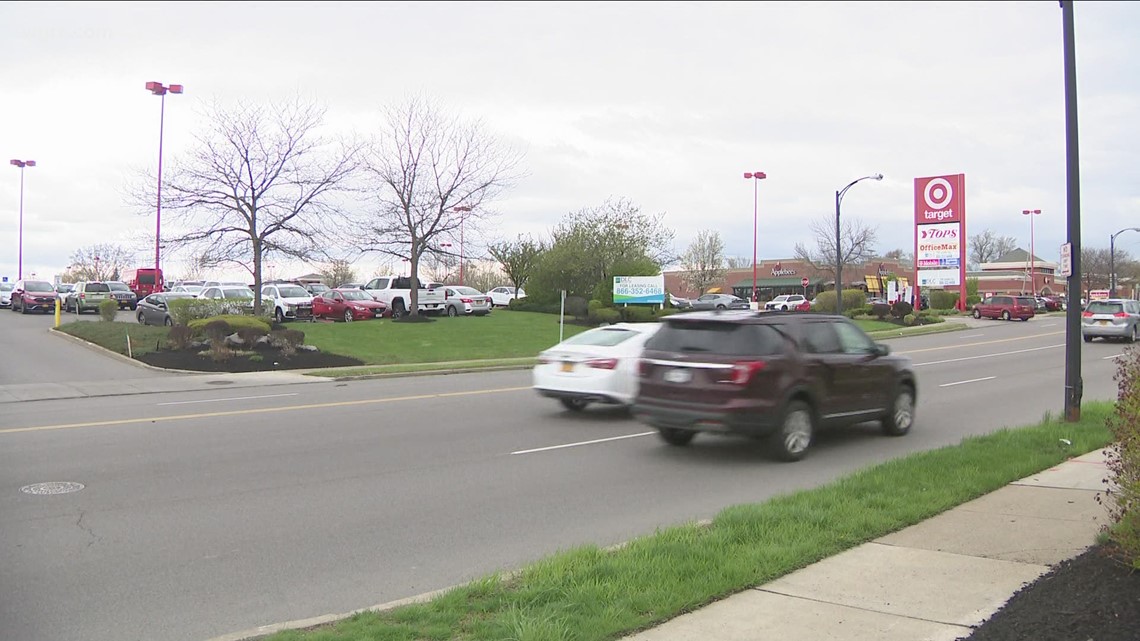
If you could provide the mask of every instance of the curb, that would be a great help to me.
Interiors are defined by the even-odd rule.
[[[125,363],[144,369],[153,371],[180,374],[197,374],[210,373],[197,371],[161,368],[153,366],[90,342],[62,331],[54,327],[49,328],[49,333],[56,335],[86,347],[91,350],[111,357]]]

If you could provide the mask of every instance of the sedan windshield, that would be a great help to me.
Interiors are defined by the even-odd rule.
[[[0,291],[12,291],[14,287],[14,284],[5,282],[6,283],[0,283]]]
[[[254,298],[254,294],[252,290],[246,289],[238,289],[227,289],[223,290],[223,297],[230,299],[250,299]]]
[[[25,287],[25,291],[32,292],[55,292],[54,288],[48,283],[44,281],[27,281]]]
[[[283,297],[290,298],[305,298],[311,295],[299,286],[291,286],[289,287],[279,287],[278,290],[279,294]]]

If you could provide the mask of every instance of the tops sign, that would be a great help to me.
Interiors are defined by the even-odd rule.
[[[964,221],[964,173],[937,177],[915,178],[915,224],[920,225],[933,223],[960,222]]]

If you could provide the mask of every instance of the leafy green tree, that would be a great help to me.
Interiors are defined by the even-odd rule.
[[[319,270],[323,282],[330,287],[338,287],[343,284],[357,281],[356,270],[352,267],[352,262],[346,259],[332,259]]]
[[[612,300],[612,279],[614,275],[633,276],[659,274],[661,265],[672,261],[674,257],[670,249],[675,233],[662,224],[663,215],[650,216],[642,213],[639,208],[625,199],[610,200],[598,207],[587,208],[568,214],[552,232],[552,238],[531,278],[531,286],[526,292],[536,302],[553,302],[558,300],[560,290],[566,290],[569,295]]]
[[[488,252],[496,260],[515,288],[524,289],[527,282],[538,265],[541,256],[546,249],[543,243],[525,235],[520,234],[515,241],[501,241],[491,244],[488,248]]]

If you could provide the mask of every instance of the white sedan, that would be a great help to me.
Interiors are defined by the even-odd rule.
[[[488,291],[487,294],[491,299],[493,306],[508,306],[511,300],[515,298],[526,298],[526,292],[522,289],[517,289],[511,286],[499,286]]]
[[[790,295],[780,295],[764,304],[765,310],[776,310],[783,311],[794,310],[807,300],[803,295],[795,294]]]
[[[572,411],[582,411],[592,402],[631,407],[638,390],[639,359],[646,341],[656,333],[662,324],[654,323],[620,323],[591,329],[576,335],[540,353],[532,375],[533,387],[540,395],[559,400],[564,407]]]

